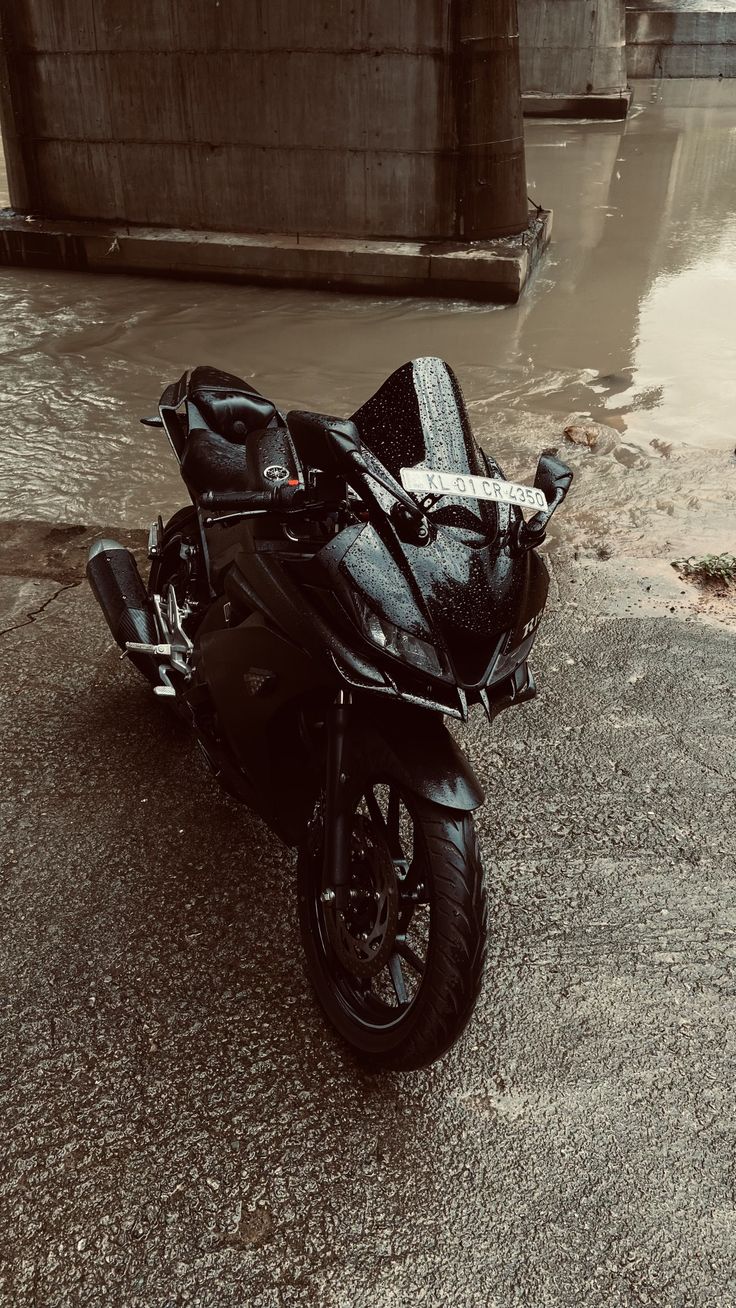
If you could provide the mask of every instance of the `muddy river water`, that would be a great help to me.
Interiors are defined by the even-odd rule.
[[[138,426],[137,416],[153,411],[164,384],[197,363],[213,363],[246,377],[280,404],[348,414],[409,357],[436,353],[452,363],[464,389],[477,435],[497,456],[509,475],[530,479],[539,450],[564,443],[563,428],[574,413],[614,429],[595,449],[565,446],[578,475],[561,530],[581,549],[665,557],[736,546],[736,84],[726,82],[637,82],[634,108],[627,123],[527,123],[527,166],[530,196],[554,210],[553,244],[521,304],[503,308],[444,302],[7,269],[0,272],[0,516],[135,526],[183,501],[176,468],[161,433]]]

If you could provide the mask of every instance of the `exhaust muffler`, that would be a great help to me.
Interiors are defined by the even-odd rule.
[[[130,550],[114,540],[104,539],[94,543],[89,551],[86,569],[87,578],[117,644],[125,651],[127,642],[156,645],[160,640],[153,606],[140,575],[136,561]],[[130,660],[148,680],[155,684],[160,680],[159,661],[150,654],[128,651]]]

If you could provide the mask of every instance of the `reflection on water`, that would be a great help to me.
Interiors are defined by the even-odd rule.
[[[729,84],[637,83],[636,106],[627,124],[527,123],[527,161],[530,195],[555,210],[553,246],[525,300],[511,308],[151,280],[6,270],[0,276],[0,401],[3,430],[0,459],[0,514],[136,525],[182,501],[175,465],[161,434],[137,425],[137,416],[152,411],[162,387],[188,366],[208,361],[247,377],[280,404],[349,414],[394,368],[411,356],[436,353],[451,361],[465,389],[477,433],[514,475],[529,476],[540,448],[559,442],[564,417],[575,411],[615,426],[625,447],[605,454],[571,451],[579,475],[566,516],[567,529],[591,549],[603,540],[635,552],[669,553],[727,544],[736,487],[734,443],[736,275],[736,88]]]

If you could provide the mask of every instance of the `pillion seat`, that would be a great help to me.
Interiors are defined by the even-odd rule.
[[[251,431],[265,428],[277,413],[276,406],[245,381],[235,376],[211,367],[201,366],[194,369],[190,377],[188,387],[188,401],[204,421],[204,426],[229,441],[240,444],[244,442]],[[194,425],[190,416],[190,428]]]
[[[263,479],[263,470],[270,465],[284,465],[292,476],[296,468],[293,449],[284,420],[275,405],[242,379],[214,368],[203,366],[194,369],[189,380],[186,405],[188,432],[181,464],[182,475],[191,492],[197,497],[208,491],[245,491],[268,487],[269,481]]]

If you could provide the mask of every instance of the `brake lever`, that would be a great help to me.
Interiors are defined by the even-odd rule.
[[[258,517],[269,516],[279,521],[286,521],[294,517],[310,515],[324,511],[334,511],[340,508],[342,502],[337,504],[317,501],[312,501],[290,509],[279,510],[272,508],[265,508],[242,510],[215,517],[204,518],[204,527],[209,528],[221,525],[225,526],[233,522],[246,520]]]
[[[218,526],[225,526],[233,522],[246,520],[269,515],[272,510],[265,509],[258,509],[242,510],[214,517],[210,517],[204,518],[203,523],[204,527],[208,529]]]

